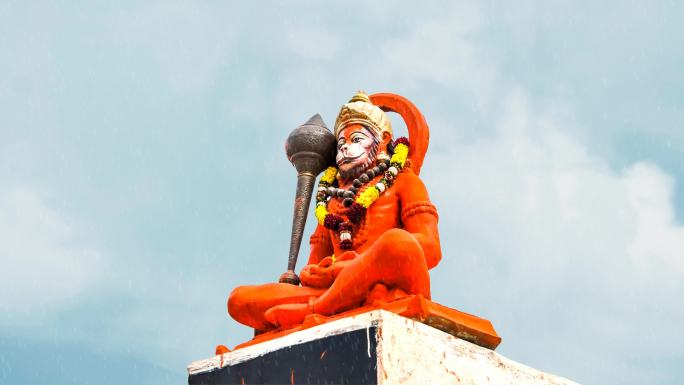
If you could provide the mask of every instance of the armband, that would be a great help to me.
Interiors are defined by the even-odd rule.
[[[414,215],[423,213],[427,213],[433,215],[436,219],[440,219],[439,218],[436,208],[430,201],[417,201],[419,202],[414,202],[402,208],[401,217],[402,223],[408,218]]]

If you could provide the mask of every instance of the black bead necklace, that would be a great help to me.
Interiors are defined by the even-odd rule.
[[[344,189],[331,186],[326,188],[326,195],[333,197],[342,198],[345,207],[350,207],[354,202],[355,197],[361,187],[389,168],[390,159],[380,159],[377,165],[371,168],[352,181],[352,186],[348,189]]]

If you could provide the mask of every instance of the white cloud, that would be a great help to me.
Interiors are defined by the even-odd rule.
[[[392,39],[382,44],[381,72],[388,72],[394,77],[394,81],[405,82],[409,80],[433,82],[438,85],[452,88],[456,87],[472,93],[475,98],[474,103],[477,108],[482,108],[492,101],[488,99],[497,83],[496,60],[491,51],[487,53],[472,37],[481,26],[482,18],[477,9],[471,9],[461,13],[457,12],[453,19],[446,21],[427,21],[414,29],[408,37]]]
[[[635,238],[629,246],[629,254],[639,262],[646,262],[657,259],[665,263],[668,267],[674,269],[680,273],[684,273],[684,227],[677,225],[674,221],[674,211],[671,203],[673,199],[673,178],[651,164],[640,163],[633,166],[627,172],[624,179],[629,201],[636,213],[637,223],[637,233]]]
[[[29,323],[44,321],[52,315],[53,311],[66,304],[98,279],[103,267],[103,260],[98,252],[80,247],[74,244],[75,232],[73,225],[63,218],[60,213],[47,206],[41,197],[33,191],[25,189],[14,189],[0,193],[0,258],[2,265],[0,272],[0,312],[5,316],[0,319],[0,325],[7,323],[13,326]]]
[[[684,228],[673,220],[672,178],[652,164],[638,162],[621,171],[615,170],[599,155],[590,153],[546,110],[533,110],[524,91],[515,91],[503,102],[504,110],[494,136],[474,143],[453,143],[450,154],[435,154],[428,163],[439,166],[428,184],[434,200],[439,204],[445,261],[433,274],[436,300],[490,317],[504,335],[503,351],[514,359],[582,381],[593,382],[605,377],[627,384],[647,379],[647,371],[634,367],[618,373],[612,369],[627,362],[633,353],[625,351],[628,340],[640,345],[639,354],[654,359],[664,356],[661,349],[668,348],[668,354],[681,354],[682,337],[671,337],[666,343],[642,332],[644,327],[667,331],[684,317],[684,309],[665,305],[682,293],[682,257],[684,253]],[[445,277],[460,277],[455,291],[453,284]],[[474,297],[466,295],[477,287],[478,295]],[[476,299],[487,304],[469,302]]]

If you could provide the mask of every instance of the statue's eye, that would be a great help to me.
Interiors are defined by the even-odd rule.
[[[361,141],[361,138],[360,137],[356,137],[352,139],[352,142],[357,143]]]

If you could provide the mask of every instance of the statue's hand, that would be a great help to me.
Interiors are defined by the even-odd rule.
[[[334,280],[333,272],[332,259],[326,258],[317,265],[311,264],[304,267],[300,274],[301,285],[316,288],[326,288],[331,286]],[[330,259],[331,261],[323,263],[326,259]]]
[[[351,263],[359,254],[354,251],[346,251],[334,260],[330,257],[326,257],[317,264],[306,265],[300,273],[300,279],[303,285],[315,288],[327,288],[331,286],[335,279],[343,269]]]
[[[332,258],[333,257],[326,257],[320,261],[317,266],[321,268],[326,268],[332,265],[334,261]]]
[[[346,251],[343,253],[338,257],[337,257],[335,261],[338,262],[347,261],[355,259],[359,254],[357,252],[353,251]]]

